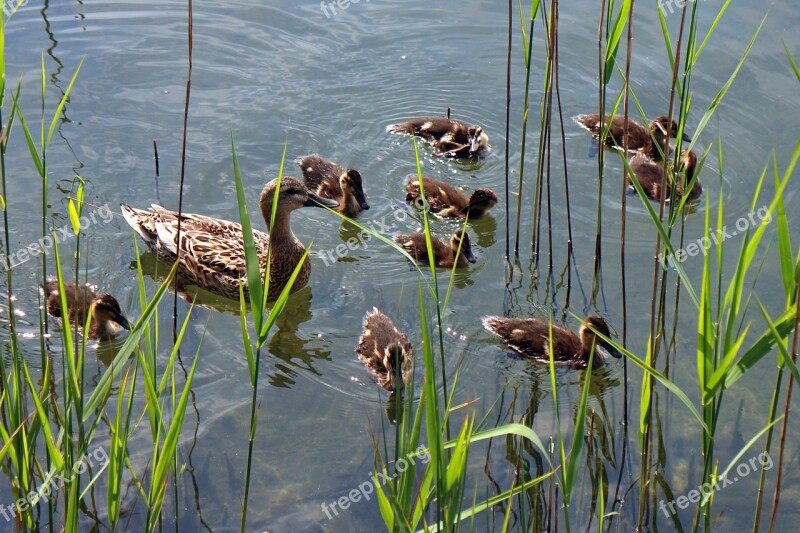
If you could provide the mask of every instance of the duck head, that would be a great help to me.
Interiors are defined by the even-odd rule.
[[[119,303],[114,297],[108,294],[101,294],[96,297],[92,303],[91,310],[93,320],[103,328],[104,325],[106,330],[99,333],[104,336],[113,336],[119,330],[111,324],[117,324],[121,329],[130,330],[131,326],[126,318],[122,313]]]
[[[468,128],[468,137],[470,141],[470,147],[469,151],[470,155],[482,155],[488,153],[491,149],[488,136],[480,126],[474,125]]]
[[[397,342],[393,342],[386,347],[384,352],[383,365],[387,372],[387,390],[398,390],[403,388],[409,378],[409,367],[410,360],[407,355],[401,344]],[[398,373],[401,379],[397,381]]]
[[[278,191],[278,180],[277,178],[267,183],[262,192],[260,200],[260,206],[266,221],[271,220],[272,203],[275,199],[276,191],[277,193],[277,212],[290,211],[303,207],[325,207],[334,208],[338,206],[338,202],[331,200],[322,198],[307,190],[303,182],[295,178],[288,176],[283,176],[280,180],[280,190]]]
[[[655,118],[651,124],[651,129],[658,139],[664,140],[670,137],[674,138],[678,138],[678,125],[674,120],[670,121],[668,117],[664,116],[660,116]],[[691,142],[691,137],[684,132],[681,136],[681,139],[686,142]]]
[[[462,229],[460,229],[451,236],[450,242],[451,248],[455,254],[458,250],[460,244],[460,255],[471,263],[475,263],[476,259],[472,251],[469,234]]]
[[[587,355],[593,343],[595,346],[595,361],[599,358],[605,359],[604,355],[596,349],[600,348],[615,358],[621,358],[621,354],[611,345],[595,334],[595,331],[610,339],[610,331],[605,320],[597,315],[590,315],[585,320],[580,330],[581,343]]]
[[[497,195],[492,191],[488,189],[478,189],[473,192],[470,198],[468,205],[461,210],[462,215],[469,215],[474,218],[477,218],[483,215],[487,211],[495,206],[498,202]]]
[[[368,203],[363,189],[361,176],[359,172],[353,169],[348,169],[340,176],[340,185],[346,197],[349,195],[355,198],[362,210],[369,210],[370,207]]]

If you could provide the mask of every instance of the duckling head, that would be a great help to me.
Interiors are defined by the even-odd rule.
[[[461,210],[462,215],[469,215],[473,218],[477,218],[483,215],[487,211],[495,206],[498,202],[497,195],[492,191],[488,189],[478,189],[473,192],[470,198],[468,205]]]
[[[362,210],[369,210],[370,207],[368,203],[363,189],[361,176],[359,172],[353,169],[347,169],[340,177],[340,185],[345,196],[351,196],[355,198]]]
[[[91,308],[92,316],[95,321],[102,326],[105,325],[105,330],[100,333],[106,336],[114,336],[119,330],[112,325],[115,324],[124,329],[130,330],[131,326],[126,318],[122,313],[119,303],[114,297],[108,294],[101,294],[96,297],[92,303]]]
[[[402,389],[408,379],[408,364],[409,360],[403,348],[399,342],[393,342],[385,348],[383,361],[383,365],[387,372],[387,382],[386,386],[387,390],[395,390]],[[398,381],[398,374],[401,379]]]
[[[476,259],[472,251],[469,235],[465,230],[459,228],[451,237],[450,242],[451,248],[455,254],[458,250],[460,244],[460,255],[471,263],[475,263]]]
[[[469,151],[470,155],[483,155],[487,153],[491,150],[489,143],[489,137],[480,126],[475,125],[468,127],[468,137],[470,141],[470,149]]]
[[[615,358],[620,358],[621,354],[612,346],[595,334],[595,331],[610,339],[610,331],[605,320],[597,315],[590,315],[585,320],[580,330],[581,343],[585,350],[589,350],[594,343],[595,347],[595,360],[599,358],[604,361],[606,357],[602,352],[606,352]],[[597,349],[602,347],[602,351]]]
[[[297,179],[289,176],[283,176],[280,181],[280,190],[278,191],[278,180],[277,178],[267,183],[262,192],[260,200],[260,205],[262,213],[267,221],[271,220],[272,204],[277,193],[277,211],[291,211],[303,207],[325,207],[334,208],[338,206],[338,202],[331,200],[322,198],[313,193],[308,191],[304,183]]]
[[[697,156],[693,150],[685,149],[681,151],[681,155],[679,163],[679,167],[683,174],[683,187],[685,187],[694,177],[698,160]],[[702,187],[698,179],[694,183],[688,194],[688,200],[695,200],[702,192]]]
[[[660,116],[655,118],[651,124],[651,129],[655,135],[656,139],[665,140],[669,137],[678,138],[678,125],[674,120],[670,121],[668,117],[664,116]],[[690,142],[692,138],[684,132],[680,139],[686,142]]]

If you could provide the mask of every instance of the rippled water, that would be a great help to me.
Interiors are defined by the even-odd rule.
[[[446,113],[485,127],[494,152],[477,165],[440,159],[421,146],[424,172],[467,188],[490,187],[503,196],[506,56],[506,7],[496,2],[437,2],[376,0],[357,3],[327,19],[318,2],[194,2],[194,65],[189,113],[184,210],[230,219],[237,217],[230,148],[233,133],[252,212],[264,183],[276,175],[284,145],[288,145],[286,174],[299,173],[293,159],[314,151],[361,171],[371,207],[359,220],[391,223],[393,232],[420,230],[419,217],[404,206],[403,181],[414,169],[412,140],[386,133],[386,125],[416,116]],[[268,344],[248,522],[254,531],[372,530],[382,524],[375,502],[361,502],[329,521],[320,509],[366,479],[372,468],[372,434],[382,421],[385,397],[353,355],[364,313],[376,305],[387,313],[420,346],[417,275],[397,253],[375,241],[333,263],[324,254],[357,233],[323,210],[305,209],[293,214],[293,230],[303,242],[314,241],[311,286],[294,295]],[[43,49],[51,109],[81,58],[86,59],[48,156],[57,226],[66,224],[65,188],[76,171],[88,181],[87,198],[96,205],[177,206],[186,62],[185,4],[176,2],[53,2],[43,10],[29,3],[7,25],[7,80],[23,79],[21,105],[29,124],[38,121],[38,66]],[[530,279],[530,246],[533,182],[528,179],[523,198],[522,256],[506,292],[505,214],[502,202],[488,217],[469,224],[479,263],[458,274],[445,320],[449,368],[461,370],[456,404],[471,399],[480,418],[502,394],[502,410],[489,416],[493,423],[517,421],[527,413],[543,439],[555,433],[550,387],[541,369],[508,354],[480,325],[484,314],[545,315],[564,304],[566,222],[561,157],[552,158],[554,278],[546,278],[547,257],[538,290]],[[179,489],[179,522],[186,530],[238,528],[251,392],[236,314],[198,309],[192,317],[185,354],[203,345],[181,443],[181,458],[189,468]],[[798,86],[788,67],[781,40],[800,58],[797,9],[778,2],[731,92],[697,143],[699,149],[714,145],[701,179],[714,207],[723,197],[730,223],[749,212],[754,184],[774,148],[782,169],[799,135]],[[597,310],[621,333],[619,258],[620,162],[609,157],[603,191],[604,280],[596,302],[591,297],[597,198],[597,162],[587,156],[590,138],[568,118],[596,108],[596,2],[582,0],[560,7],[560,72],[575,249],[570,308],[576,315]],[[690,133],[731,72],[763,13],[761,4],[734,6],[701,56],[695,75]],[[121,218],[87,229],[89,278],[118,298],[131,317],[139,314],[131,231]],[[645,211],[636,198],[629,198],[627,248],[629,348],[642,355],[647,344],[654,235]],[[642,106],[650,116],[666,112],[670,74],[654,5],[637,3],[632,85]],[[40,232],[38,180],[20,134],[9,145],[9,199],[13,249],[36,240]],[[741,400],[747,415],[739,429],[746,442],[761,427],[771,393],[756,386],[769,374],[749,375],[726,400],[732,420]],[[609,429],[619,436],[622,416],[622,365],[617,362],[594,375],[593,405],[607,411]],[[681,386],[694,394],[695,325],[690,303],[686,300],[674,371]],[[523,83],[519,31],[515,26],[511,135],[511,182],[517,180]],[[696,450],[699,435],[685,426],[686,412],[679,404],[662,423],[675,426],[666,469],[692,463],[687,450]],[[537,41],[526,176],[534,174],[543,50]],[[561,421],[571,421],[583,378],[581,372],[560,372]],[[751,486],[719,494],[715,503],[727,524],[752,514],[735,506],[741,494],[753,495]],[[28,263],[14,274],[20,301],[35,302],[36,267]],[[514,475],[499,444],[490,456],[495,481],[508,487]],[[773,294],[762,287],[761,300],[782,302],[777,264],[766,264],[761,278],[775,281]],[[131,450],[133,464],[143,471],[151,451],[143,431]],[[146,511],[130,491],[131,530],[138,530]],[[722,429],[719,450],[739,450],[735,429]],[[703,208],[686,223],[686,236],[702,235]],[[724,175],[718,184],[717,135],[724,149]],[[435,220],[434,232],[446,237],[458,225]],[[700,279],[702,260],[683,264],[692,279]],[[158,142],[161,176],[154,179],[153,138]],[[799,515],[789,502],[782,509],[787,524]],[[788,211],[796,201],[796,184],[785,195]],[[722,2],[709,0],[698,7],[717,10]],[[37,362],[38,341],[25,348]],[[631,381],[632,398],[638,398],[639,377]],[[678,14],[666,19],[675,35]],[[800,220],[790,217],[793,233],[800,231]],[[479,488],[487,484],[475,466]],[[702,31],[713,21],[703,16]],[[170,327],[165,307],[163,329]]]

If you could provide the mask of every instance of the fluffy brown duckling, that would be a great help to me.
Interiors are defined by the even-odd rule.
[[[480,218],[490,209],[496,205],[498,201],[497,195],[493,191],[484,188],[475,190],[473,194],[469,197],[457,188],[443,181],[423,176],[423,185],[426,199],[429,210],[443,217],[456,217],[463,218],[468,215],[470,219]],[[420,200],[420,185],[418,176],[410,175],[405,186],[407,192],[406,201],[410,203]]]
[[[452,268],[454,264],[458,267],[465,267],[468,263],[475,263],[476,259],[473,254],[468,233],[460,229],[451,236],[449,243],[431,235],[431,242],[435,265],[439,267]],[[427,264],[429,260],[425,234],[421,232],[412,234],[399,234],[394,236],[393,240],[398,244],[413,258],[419,263]],[[456,263],[456,255],[459,249],[459,244],[461,248]]]
[[[385,390],[392,392],[403,388],[410,380],[413,368],[413,349],[406,335],[398,331],[390,319],[375,307],[364,316],[363,331],[356,349],[359,359],[373,375]]]
[[[71,324],[77,324],[81,328],[86,322],[86,316],[87,308],[91,315],[91,321],[88,335],[89,339],[109,340],[116,336],[121,329],[131,330],[130,324],[122,312],[118,301],[112,296],[108,294],[96,294],[92,287],[87,284],[78,286],[72,283],[64,286],[69,319]],[[49,280],[43,287],[48,314],[58,318],[62,318],[58,280]]]
[[[642,154],[638,154],[630,160],[630,166],[633,173],[648,197],[654,200],[660,200],[662,193],[662,184],[666,184],[665,199],[669,202],[672,192],[671,185],[673,180],[677,180],[676,198],[680,199],[685,195],[684,188],[692,179],[696,170],[698,158],[693,150],[682,150],[679,165],[684,176],[676,175],[671,171],[665,176],[664,164],[650,159]],[[702,186],[697,179],[687,194],[687,203],[696,200],[702,192]],[[635,190],[630,177],[628,175],[628,186],[631,190]],[[668,163],[671,170],[672,162]]]
[[[469,125],[462,121],[443,117],[425,117],[387,126],[387,132],[402,134],[411,134],[421,137],[431,143],[435,149],[435,155],[462,158],[486,156],[491,150],[488,136],[479,125]]]
[[[638,152],[643,153],[656,160],[662,159],[661,153],[669,147],[668,137],[678,138],[678,127],[675,121],[670,121],[666,116],[658,116],[650,123],[649,128],[634,120],[629,117],[628,122],[628,154],[631,155]],[[606,147],[622,150],[624,145],[624,115],[613,115],[605,141]],[[573,117],[574,121],[589,132],[595,139],[599,139],[605,124],[601,124],[600,114],[586,114]],[[692,139],[684,132],[681,138],[688,143]],[[653,142],[654,138],[661,147],[661,152]],[[606,116],[606,124],[610,117]]]
[[[352,168],[345,169],[333,161],[327,160],[316,154],[312,154],[302,158],[297,162],[302,171],[306,187],[321,197],[337,201],[339,204],[336,210],[348,217],[353,217],[362,211],[370,208],[363,188],[361,174]]]
[[[583,323],[578,334],[560,326],[552,325],[553,360],[555,364],[586,368],[593,344],[595,348],[593,369],[603,365],[609,355],[620,359],[620,353],[612,346],[597,336],[588,326],[610,338],[608,325],[603,318],[590,314]],[[546,320],[538,318],[509,318],[494,316],[487,316],[482,319],[485,328],[502,339],[508,346],[523,356],[542,362],[549,362],[550,338],[550,323]]]

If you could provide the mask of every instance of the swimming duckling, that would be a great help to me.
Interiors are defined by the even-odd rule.
[[[130,324],[122,312],[118,301],[112,296],[108,294],[96,294],[93,287],[87,284],[78,286],[74,283],[64,285],[65,296],[69,319],[71,324],[77,324],[81,328],[86,322],[86,315],[87,307],[91,314],[91,321],[88,335],[89,339],[109,340],[116,336],[121,329],[131,330]],[[62,318],[58,280],[48,280],[43,287],[47,311],[50,315],[58,318]]]
[[[337,201],[339,204],[336,210],[348,217],[352,217],[361,212],[370,208],[362,185],[362,179],[359,172],[351,168],[346,169],[334,162],[325,159],[316,154],[312,154],[304,157],[298,161],[307,188],[321,197]]]
[[[445,156],[461,158],[486,156],[491,150],[488,136],[479,125],[469,125],[459,120],[442,117],[430,117],[409,120],[403,123],[388,126],[387,131],[392,133],[407,134],[412,134],[423,138],[434,146],[436,156]]]
[[[587,367],[592,345],[595,345],[593,368],[601,366],[606,360],[609,354],[618,359],[622,355],[612,346],[597,336],[589,327],[590,326],[603,335],[610,337],[608,326],[604,319],[595,315],[590,315],[585,320],[578,335],[565,328],[553,324],[552,329],[553,359],[556,364],[583,368]],[[507,318],[495,316],[486,316],[482,321],[485,328],[502,339],[508,346],[525,357],[534,359],[541,362],[549,362],[550,338],[550,326],[548,320],[537,318]]]
[[[459,229],[451,236],[449,244],[434,236],[431,236],[431,241],[435,265],[446,268],[452,268],[454,264],[459,267],[463,267],[470,263],[476,263],[471,247],[469,234]],[[428,264],[428,255],[425,234],[420,232],[412,234],[399,234],[394,236],[393,240],[398,244],[412,257],[419,263]],[[456,256],[460,244],[461,248],[457,263]]]
[[[241,227],[239,223],[183,212],[181,222],[181,247],[179,273],[187,281],[211,292],[238,300],[240,283],[244,284],[245,297],[248,297],[244,246]],[[253,235],[262,273],[266,271],[267,257],[270,263],[269,301],[277,299],[306,249],[290,230],[290,214],[301,207],[338,207],[338,202],[320,197],[308,191],[300,180],[285,175],[280,181],[274,227],[270,235],[253,229]],[[148,212],[122,204],[122,213],[127,222],[145,241],[150,249],[162,260],[172,263],[178,254],[177,244],[178,214],[154,204]],[[260,198],[261,212],[268,229],[278,180],[274,179],[265,185]],[[310,276],[310,264],[307,256],[290,291],[295,292],[306,285]]]
[[[363,323],[363,332],[360,338],[356,351],[360,360],[374,376],[384,389],[391,392],[402,388],[409,382],[413,368],[413,352],[412,347],[406,335],[397,330],[390,319],[376,308],[366,314]],[[399,376],[403,377],[398,381]]]
[[[680,199],[684,194],[684,188],[693,178],[697,164],[697,157],[693,150],[682,150],[679,165],[684,175],[682,179],[680,175],[671,176],[672,171],[667,175],[665,180],[664,162],[655,162],[642,154],[638,154],[630,160],[631,169],[647,196],[654,200],[660,200],[662,192],[662,184],[666,184],[665,198],[668,203],[672,194],[671,185],[672,179],[677,179],[676,199]],[[700,182],[696,180],[692,187],[688,192],[687,203],[696,200],[703,191]],[[630,174],[627,179],[629,189],[635,191]],[[673,169],[671,162],[667,164]]]
[[[667,116],[658,116],[650,124],[649,129],[640,123],[628,117],[628,155],[632,155],[637,152],[641,152],[656,160],[662,159],[661,153],[668,147],[668,137],[678,138],[678,126],[674,120],[670,122]],[[605,140],[605,147],[623,150],[624,128],[624,115],[613,115]],[[599,114],[586,114],[573,117],[574,121],[589,132],[596,139],[600,138],[604,124],[601,124]],[[681,138],[688,143],[692,139],[684,132]],[[661,147],[661,152],[653,141],[654,138]],[[605,116],[608,122],[609,116]]]
[[[469,198],[457,188],[445,182],[427,177],[423,177],[423,186],[427,203],[430,211],[438,214],[443,217],[458,217],[463,218],[469,215],[470,219],[480,218],[490,209],[496,205],[498,201],[497,195],[493,191],[484,188],[475,190]],[[414,202],[420,200],[420,183],[417,175],[410,175],[405,186],[407,191],[406,202]]]

